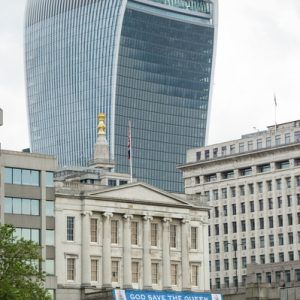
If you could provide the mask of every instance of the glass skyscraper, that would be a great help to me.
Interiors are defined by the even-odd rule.
[[[183,183],[180,172],[176,171],[176,165],[184,163],[186,150],[193,147],[203,146],[205,142],[211,95],[210,89],[213,70],[215,45],[217,0],[28,0],[26,9],[25,44],[27,96],[31,144],[32,151],[56,155],[61,166],[81,165],[85,166],[92,157],[93,146],[96,140],[97,113],[105,112],[107,116],[107,129],[111,155],[116,164],[116,172],[129,172],[129,163],[127,157],[127,142],[128,120],[132,125],[132,142],[133,176],[161,188],[172,191],[183,191]]]

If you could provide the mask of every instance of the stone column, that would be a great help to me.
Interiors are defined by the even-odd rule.
[[[144,216],[143,218],[144,222],[143,243],[143,288],[146,289],[152,289],[151,272],[151,258],[150,254],[151,242],[151,237],[150,232],[151,228],[151,224],[150,222],[154,219],[150,216]]]
[[[123,248],[123,260],[124,264],[123,271],[124,272],[123,277],[123,288],[127,289],[132,288],[132,276],[131,255],[131,220],[134,216],[125,214],[123,217],[124,217],[124,227]]]
[[[172,289],[171,288],[171,283],[170,262],[170,225],[171,219],[169,218],[164,218],[163,221],[163,250],[163,255],[162,253],[163,259],[163,263],[162,286],[164,290]]]
[[[112,213],[106,212],[103,215],[103,239],[102,243],[103,247],[102,255],[103,269],[102,267],[103,273],[103,288],[107,288],[111,287],[111,272],[112,274],[111,267],[111,224],[110,220],[113,215]]]
[[[93,213],[85,211],[81,213],[81,282],[82,286],[88,286],[90,285],[91,277],[90,278],[91,272],[90,251],[90,217]]]
[[[189,220],[183,218],[182,223],[182,228],[181,233],[182,231],[181,242],[182,252],[181,256],[182,266],[182,290],[190,290],[190,278],[189,257]]]

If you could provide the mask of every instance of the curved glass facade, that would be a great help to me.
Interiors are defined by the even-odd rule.
[[[26,68],[28,109],[32,151],[58,155],[59,165],[86,165],[91,156],[94,143],[96,139],[96,115],[103,110],[107,115],[108,138],[112,157],[116,163],[116,171],[129,172],[129,164],[127,158],[127,128],[129,118],[132,124],[133,164],[133,175],[139,179],[164,189],[172,191],[183,191],[181,175],[176,169],[176,165],[184,162],[187,148],[204,146],[207,119],[213,56],[214,28],[212,24],[211,6],[196,6],[208,1],[196,1],[195,8],[204,7],[208,11],[185,13],[189,10],[164,4],[164,0],[109,1],[95,0],[91,1],[59,0],[29,0],[26,13]]]

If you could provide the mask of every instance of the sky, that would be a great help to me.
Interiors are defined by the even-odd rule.
[[[274,93],[277,101],[276,122],[281,123],[300,119],[300,0],[219,0],[219,10],[217,51],[209,127],[208,144],[238,139],[243,134],[266,129],[266,127],[275,123],[275,116]],[[27,119],[23,47],[23,33],[25,0],[0,0],[0,106],[3,110],[4,118],[4,124],[0,129],[0,138],[1,148],[13,150],[19,150],[29,147],[29,139]]]

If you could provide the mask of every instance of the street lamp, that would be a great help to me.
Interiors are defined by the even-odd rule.
[[[233,248],[234,252],[235,266],[235,273],[236,277],[235,275],[236,281],[236,294],[238,291],[239,286],[238,279],[238,269],[237,252],[237,248],[238,246],[242,246],[242,250],[244,250],[245,245],[244,244],[240,244],[227,242],[227,244],[230,244]]]

